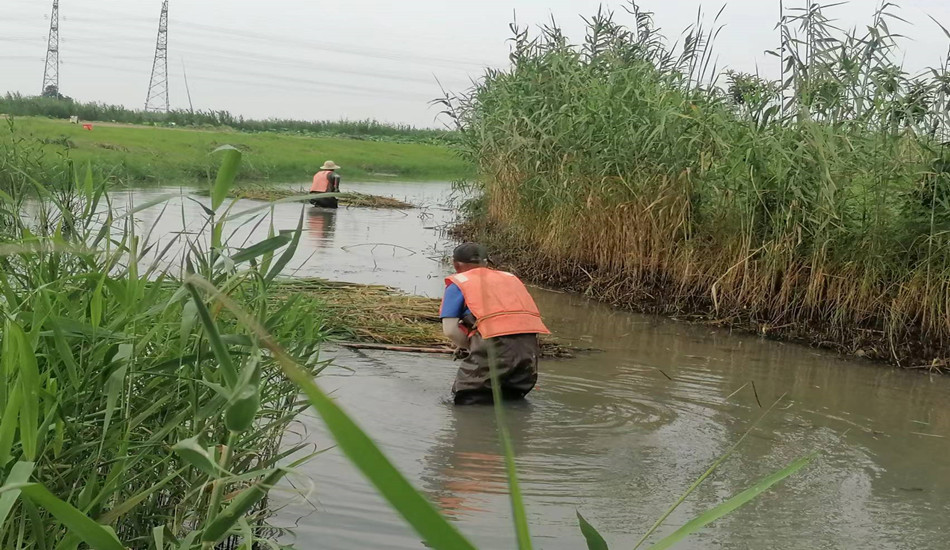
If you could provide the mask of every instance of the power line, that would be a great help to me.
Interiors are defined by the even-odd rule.
[[[47,94],[58,95],[60,88],[59,67],[60,69],[59,48],[59,0],[54,0],[51,14],[47,53],[42,89],[41,94]]]
[[[145,105],[145,111],[163,111],[168,112],[170,108],[170,100],[168,88],[168,61],[167,56],[168,34],[168,0],[164,0],[162,5],[155,54],[149,88]]]

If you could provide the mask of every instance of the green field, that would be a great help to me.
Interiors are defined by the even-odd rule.
[[[227,130],[214,131],[204,130],[157,128],[95,123],[92,132],[64,121],[30,117],[13,120],[16,138],[39,143],[49,159],[65,155],[82,165],[91,164],[96,173],[132,185],[155,185],[203,183],[215,172],[215,161],[209,153],[223,145],[233,145],[242,151],[246,160],[239,175],[239,180],[278,183],[308,181],[325,160],[332,159],[343,167],[341,174],[345,180],[452,180],[466,177],[470,171],[469,165],[448,148],[436,145],[391,143],[337,138],[313,138],[264,133],[250,134]],[[0,133],[0,142],[9,142],[15,134],[5,129]]]

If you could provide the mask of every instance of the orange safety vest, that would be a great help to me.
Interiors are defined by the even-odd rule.
[[[522,282],[512,274],[485,268],[478,268],[447,277],[445,281],[447,287],[451,284],[457,285],[462,293],[467,307],[476,319],[476,330],[484,339],[517,334],[546,334],[550,333],[542,321],[540,313],[533,299]]]
[[[311,188],[311,192],[325,193],[330,189],[330,183],[329,176],[333,171],[323,170],[316,173],[313,180],[313,184]]]

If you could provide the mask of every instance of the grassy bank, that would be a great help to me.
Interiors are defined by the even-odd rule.
[[[104,122],[167,127],[183,127],[203,129],[226,129],[252,133],[270,132],[318,137],[337,137],[351,139],[405,143],[445,144],[455,142],[457,137],[454,132],[413,127],[408,125],[382,123],[374,120],[309,121],[277,119],[256,120],[244,118],[222,110],[197,111],[177,110],[169,112],[150,112],[94,102],[80,102],[67,98],[45,97],[30,97],[9,93],[0,97],[0,115],[23,117],[43,117],[53,119],[66,120],[74,116],[85,122]]]
[[[450,102],[462,129],[467,155],[477,165],[483,197],[471,211],[476,235],[507,248],[526,275],[550,285],[578,289],[612,303],[652,311],[690,315],[776,337],[791,338],[913,367],[945,367],[950,356],[950,175],[948,64],[916,76],[903,72],[887,22],[892,14],[878,12],[867,31],[842,35],[826,23],[820,8],[784,24],[781,49],[786,80],[774,83],[738,73],[712,74],[712,32],[694,27],[681,50],[671,51],[653,27],[650,15],[637,10],[629,28],[604,12],[592,18],[582,46],[571,46],[557,27],[547,27],[536,37],[519,28],[514,39],[511,69],[490,73],[468,94]]]
[[[14,121],[18,138],[37,142],[50,162],[65,156],[82,165],[91,164],[96,175],[132,185],[206,184],[214,176],[217,166],[210,153],[221,144],[229,144],[241,149],[247,159],[238,176],[241,181],[286,183],[309,181],[324,160],[331,159],[344,167],[341,173],[347,180],[383,180],[397,177],[402,180],[451,180],[466,176],[470,171],[467,164],[449,149],[438,145],[389,143],[333,138],[314,138],[271,133],[248,134],[233,131],[160,128],[95,123],[91,132],[65,121],[38,118],[19,118]],[[9,142],[15,134],[4,130],[0,132],[0,142]]]

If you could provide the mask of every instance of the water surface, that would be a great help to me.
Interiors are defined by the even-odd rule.
[[[567,360],[543,362],[540,384],[527,403],[509,408],[508,415],[536,548],[573,549],[585,547],[574,518],[577,509],[602,530],[613,548],[631,548],[643,532],[713,462],[728,450],[767,407],[784,395],[784,399],[736,453],[670,520],[663,534],[806,453],[820,451],[818,461],[746,507],[689,539],[681,548],[720,549],[773,548],[792,549],[851,548],[935,549],[950,547],[950,415],[947,410],[950,380],[848,360],[807,348],[664,319],[621,312],[567,294],[534,291],[544,317],[558,336],[605,352]],[[456,408],[447,403],[455,365],[446,358],[375,352],[335,351],[337,366],[319,380],[380,444],[393,461],[482,548],[515,548],[502,462],[491,408]],[[406,212],[345,208],[334,212],[305,208],[305,233],[292,273],[364,283],[385,284],[418,294],[438,296],[446,267],[441,260],[449,245],[437,227],[451,218],[452,192],[447,184],[350,184],[351,190],[394,196],[428,208]],[[423,548],[422,544],[337,451],[329,451],[302,468],[291,481],[307,498],[284,489],[272,499],[281,509],[273,524],[296,529],[291,541],[300,549]],[[202,210],[189,200],[175,200],[155,233],[165,239],[180,229],[182,217],[195,230]],[[287,438],[323,448],[333,444],[318,420],[307,418]],[[302,209],[297,204],[275,207],[277,229],[295,228]],[[234,238],[266,235],[266,225],[236,230]],[[157,192],[139,192],[138,202]]]

